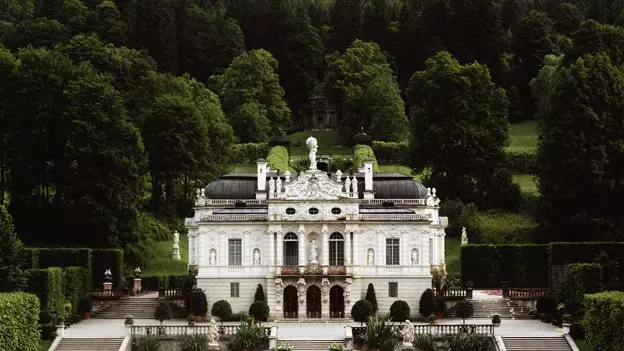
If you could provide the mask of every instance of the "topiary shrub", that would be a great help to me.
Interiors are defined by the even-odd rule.
[[[365,322],[368,318],[374,314],[372,304],[367,300],[358,300],[353,306],[351,312],[351,316],[355,322],[359,322],[361,323]]]
[[[442,296],[438,296],[437,298],[436,296],[436,308],[435,313],[438,314],[442,314],[446,312],[446,298]]]
[[[214,316],[218,317],[223,322],[225,318],[226,319],[232,314],[232,310],[231,306],[229,302],[225,300],[219,300],[213,304],[211,311],[211,315]]]
[[[374,287],[372,283],[368,283],[367,291],[365,299],[366,300],[370,302],[373,308],[373,314],[376,314],[378,311],[378,304],[376,299],[376,295]]]
[[[253,302],[250,306],[249,311],[249,315],[255,319],[256,320],[262,322],[266,322],[269,316],[269,307],[267,303],[262,300],[258,300]]]
[[[554,314],[556,310],[557,306],[557,301],[555,297],[550,295],[546,295],[548,296],[541,296],[538,300],[536,304],[536,308],[538,313],[542,314],[542,313],[550,316]]]
[[[40,334],[38,329],[39,309],[40,309],[39,300],[35,295],[21,292],[13,293],[0,293],[0,343],[2,350],[11,351],[39,351]]]
[[[290,170],[289,163],[289,157],[288,150],[283,146],[275,146],[270,149],[266,160],[269,167],[273,170],[278,170],[283,173],[287,170]]]
[[[254,301],[262,301],[266,302],[267,301],[264,293],[262,284],[258,284],[257,287],[254,298]]]
[[[426,289],[422,294],[419,303],[419,314],[425,318],[435,313],[437,309],[435,296],[432,289]]]
[[[622,333],[622,321],[624,321],[624,292],[618,291],[605,292],[585,295],[584,299],[586,311],[582,321],[582,325],[585,332],[585,339],[588,340],[595,350],[608,350],[619,351],[624,350],[624,333]]]
[[[392,321],[397,322],[402,322],[409,319],[410,313],[410,309],[409,304],[405,301],[401,300],[397,300],[392,303],[390,310],[390,314]]]
[[[465,319],[470,317],[472,316],[474,312],[474,308],[472,303],[467,301],[461,301],[456,305],[455,306],[455,316],[463,319],[463,323],[465,324]]]
[[[92,302],[89,296],[85,295],[80,298],[78,305],[78,313],[82,316],[83,316],[88,313],[92,313]]]
[[[163,321],[171,319],[172,314],[171,309],[168,303],[164,302],[160,302],[155,311],[155,319],[159,321],[162,327],[162,325]]]
[[[369,160],[373,161],[373,172],[379,172],[379,168],[378,163],[372,148],[367,145],[358,144],[353,147],[353,166],[355,170],[360,169],[358,168],[363,167],[364,161]]]
[[[199,289],[195,289],[186,293],[185,300],[185,306],[191,314],[198,316],[206,316],[208,309],[206,296],[203,290]]]

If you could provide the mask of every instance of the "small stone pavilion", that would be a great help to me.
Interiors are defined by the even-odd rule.
[[[336,108],[333,104],[331,104],[328,98],[322,95],[317,94],[312,96],[304,108],[304,125],[305,129],[332,129],[338,126]]]

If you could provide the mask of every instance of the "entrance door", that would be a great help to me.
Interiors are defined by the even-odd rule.
[[[321,318],[321,291],[319,287],[312,285],[307,290],[307,318]]]
[[[297,290],[294,286],[290,285],[284,289],[283,298],[283,304],[284,318],[298,318],[298,294]]]
[[[330,290],[330,318],[344,318],[344,291],[342,287],[338,285],[334,285]]]

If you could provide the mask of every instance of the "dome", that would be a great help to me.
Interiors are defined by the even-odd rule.
[[[359,133],[355,134],[352,140],[352,144],[355,145],[362,144],[371,146],[373,141],[372,137],[365,133],[363,127],[361,127],[361,131]]]

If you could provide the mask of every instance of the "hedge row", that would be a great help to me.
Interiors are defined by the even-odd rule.
[[[367,145],[358,144],[353,147],[353,163],[354,171],[356,171],[360,168],[363,167],[364,161],[369,160],[373,161],[373,172],[379,172],[379,168],[378,163],[372,148]]]
[[[63,270],[63,286],[65,299],[72,304],[72,314],[76,314],[78,310],[78,304],[81,297],[86,295],[90,291],[91,283],[91,276],[85,267],[65,267]]]
[[[473,282],[475,288],[483,288],[500,287],[502,281],[508,281],[511,287],[520,288],[541,288],[549,286],[549,245],[538,245],[528,244],[526,245],[467,245],[461,247],[461,263],[462,281],[464,285],[469,281]]]
[[[265,157],[269,151],[269,143],[244,143],[242,144],[234,144],[232,147],[232,163],[254,163],[258,159]]]
[[[594,350],[605,350],[620,351],[624,350],[624,333],[622,333],[622,321],[624,321],[624,292],[612,291],[585,295],[584,303],[586,310],[582,323],[585,330],[585,339],[589,341]]]
[[[537,168],[536,154],[532,152],[525,152],[505,150],[509,170],[513,173],[522,174],[533,174],[536,172]]]
[[[377,160],[383,164],[406,164],[409,158],[410,152],[410,145],[406,142],[395,142],[373,141],[372,148]]]
[[[557,289],[557,293],[559,301],[564,302],[574,298],[582,298],[583,295],[589,293],[595,293],[602,290],[602,282],[601,265],[594,263],[575,263],[566,265],[563,282]]]
[[[621,257],[622,253],[624,250],[624,242],[600,242],[572,243],[558,242],[556,243],[551,243],[550,260],[552,265],[564,265],[570,263],[588,263],[595,262],[598,255],[602,252],[606,253],[609,257],[614,258]]]
[[[289,156],[288,152],[286,148],[282,146],[275,146],[270,149],[267,158],[267,163],[272,170],[279,170],[280,172],[284,172],[289,169]]]
[[[26,271],[27,279],[28,283],[27,287],[27,291],[36,295],[39,299],[40,303],[40,307],[42,311],[55,311],[59,312],[63,311],[63,307],[65,299],[63,284],[63,272],[61,268],[57,267],[50,267],[43,269],[31,269]]]
[[[40,336],[38,328],[39,311],[40,307],[39,300],[36,295],[20,292],[6,293],[0,294],[0,348],[4,351],[38,351]]]

